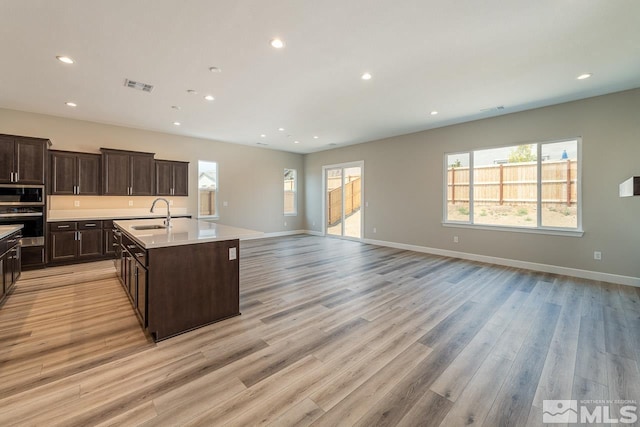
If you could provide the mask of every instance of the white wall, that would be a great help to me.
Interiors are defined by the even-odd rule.
[[[188,212],[195,216],[197,212],[197,160],[218,161],[220,187],[218,208],[221,218],[216,222],[267,232],[281,232],[302,229],[304,224],[304,186],[299,185],[299,213],[297,217],[283,216],[283,168],[296,168],[300,177],[304,176],[302,155],[266,149],[129,128],[4,109],[0,109],[0,133],[47,138],[52,141],[52,149],[99,153],[99,148],[103,147],[156,153],[156,159],[189,161],[189,185]],[[228,201],[228,207],[222,207],[222,201]],[[85,202],[82,207],[87,207]]]
[[[640,278],[640,198],[618,198],[618,184],[631,176],[640,174],[640,89],[630,91],[406,135],[312,154],[305,156],[306,210],[307,229],[322,231],[322,166],[364,159],[364,177],[365,199],[370,205],[364,210],[365,238],[438,249],[456,251]],[[442,227],[443,197],[443,153],[518,143],[554,140],[578,136],[583,137],[583,238]],[[602,251],[603,261],[593,260],[593,250]],[[460,243],[453,244],[453,235],[460,236]]]

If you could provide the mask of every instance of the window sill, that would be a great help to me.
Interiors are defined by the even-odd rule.
[[[219,220],[220,218],[219,214],[214,216],[198,216],[197,219],[200,220]]]
[[[571,237],[582,237],[584,233],[584,230],[552,229],[509,227],[502,226],[482,225],[448,222],[444,222],[441,224],[445,227],[462,228],[485,230],[508,232],[513,232],[535,234],[551,235]]]
[[[293,217],[297,216],[297,213],[284,213],[284,216],[287,217]]]

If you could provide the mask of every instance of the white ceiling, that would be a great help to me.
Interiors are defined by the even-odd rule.
[[[456,123],[640,87],[640,0],[463,0],[451,1],[419,0],[125,0],[0,0],[0,107],[160,131],[248,145],[263,143],[274,149],[307,153]],[[155,85],[152,93],[137,92],[124,86],[125,78]],[[286,42],[285,48],[277,51],[268,43],[277,36]],[[56,55],[68,55],[77,62],[71,66],[55,60]],[[590,79],[576,80],[581,73],[594,73]],[[374,77],[366,82],[359,77],[369,71]],[[481,111],[495,106],[505,106],[503,111]],[[213,103],[202,99],[207,93],[215,96]],[[222,73],[210,73],[210,66],[220,67]],[[77,108],[66,107],[67,100],[78,103]],[[198,91],[197,96],[187,93],[188,88]]]

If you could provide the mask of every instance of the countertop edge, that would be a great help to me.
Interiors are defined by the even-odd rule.
[[[17,231],[18,231],[24,228],[24,225],[20,224],[21,225],[12,225],[0,226],[0,239],[2,239]],[[4,230],[5,228],[9,230]]]

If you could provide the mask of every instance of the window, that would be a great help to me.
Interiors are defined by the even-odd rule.
[[[580,188],[580,139],[527,144],[445,154],[446,169],[444,222],[485,226],[513,227],[524,229],[571,231],[581,231]]]
[[[198,204],[199,208],[198,217],[218,217],[217,204],[218,181],[217,168],[217,162],[202,161],[198,161]]]
[[[297,173],[295,169],[290,169],[284,168],[284,215],[297,215]]]

